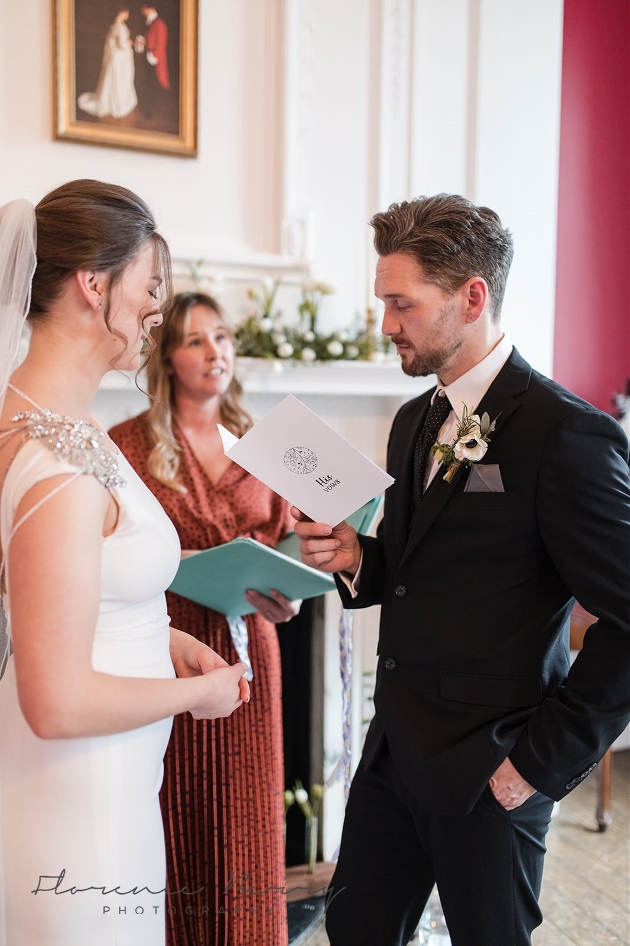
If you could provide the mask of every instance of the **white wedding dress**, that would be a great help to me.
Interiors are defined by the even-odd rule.
[[[158,796],[162,778],[162,761],[171,729],[171,717],[122,734],[86,738],[42,740],[34,735],[20,711],[13,658],[9,658],[6,673],[0,681],[0,946],[161,946],[165,936],[165,862],[163,829]],[[171,521],[122,455],[115,458],[127,486],[110,488],[120,510],[115,532],[103,540],[100,605],[92,652],[92,666],[100,672],[123,676],[167,678],[175,676],[169,653],[169,621],[163,592],[173,579],[180,560],[179,540]],[[0,503],[1,545],[6,552],[17,506],[28,489],[41,480],[67,472],[77,474],[77,467],[58,459],[41,441],[27,440],[8,469]],[[50,649],[55,647],[55,627],[50,627]],[[10,621],[10,602],[5,598],[5,609]]]
[[[134,53],[128,28],[125,23],[113,23],[108,32],[104,47],[102,65],[96,92],[85,92],[78,96],[78,107],[87,113],[99,117],[111,116],[115,118],[125,117],[137,106],[138,102],[135,86],[135,74]]]

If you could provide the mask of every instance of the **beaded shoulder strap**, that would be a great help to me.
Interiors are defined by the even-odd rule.
[[[10,418],[11,422],[22,425],[17,428],[12,428],[12,432],[21,431],[25,438],[40,440],[51,450],[56,459],[69,463],[83,473],[94,475],[101,484],[107,488],[127,486],[126,482],[120,474],[116,457],[103,443],[104,433],[94,425],[46,410],[38,405],[22,391],[9,384],[12,390],[33,405],[35,410],[18,412]]]

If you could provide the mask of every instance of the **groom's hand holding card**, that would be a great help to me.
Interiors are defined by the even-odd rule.
[[[256,424],[239,440],[219,425],[226,455],[295,506],[315,522],[334,526],[393,483],[393,478],[357,450],[294,396],[289,395]]]

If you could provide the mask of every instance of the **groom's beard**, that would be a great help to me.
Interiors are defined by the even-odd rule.
[[[464,340],[461,335],[454,317],[454,306],[448,301],[443,308],[433,330],[420,350],[406,336],[389,336],[392,344],[404,344],[413,346],[413,356],[401,355],[401,366],[404,373],[412,377],[425,376],[433,374],[439,375],[443,370],[453,359],[461,348]]]

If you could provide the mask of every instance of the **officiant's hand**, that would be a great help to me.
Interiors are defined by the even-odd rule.
[[[303,563],[325,572],[344,572],[353,577],[358,570],[361,560],[361,547],[359,543],[356,530],[344,520],[333,527],[320,523],[315,523],[295,507],[291,507],[291,514],[296,521],[294,530],[300,539],[300,553]]]
[[[295,601],[291,601],[275,589],[271,589],[270,593],[271,597],[268,597],[252,589],[248,589],[245,593],[247,599],[256,609],[261,614],[268,620],[276,624],[284,623],[290,620],[299,613],[301,604],[301,600]]]

